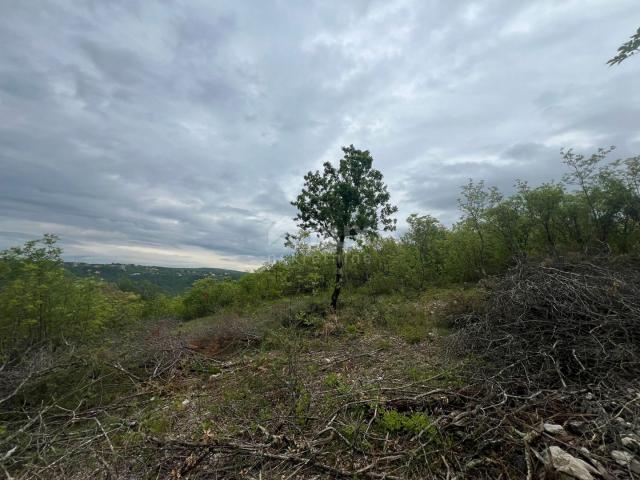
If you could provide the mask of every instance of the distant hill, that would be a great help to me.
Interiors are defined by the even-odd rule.
[[[76,262],[65,262],[64,267],[75,275],[82,277],[98,277],[106,281],[115,283],[125,290],[136,291],[140,293],[157,293],[161,292],[174,295],[182,293],[190,287],[194,281],[207,277],[212,277],[220,280],[227,279],[238,279],[246,272],[216,268],[179,268],[135,265],[131,264],[92,264]]]

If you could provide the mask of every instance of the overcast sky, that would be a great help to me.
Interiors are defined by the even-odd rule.
[[[351,1],[74,1],[0,0],[0,249],[49,232],[59,234],[68,260],[252,268],[283,252],[282,232],[294,230],[292,200],[302,186],[303,173],[340,158],[340,146],[348,144],[371,151],[399,208],[400,225],[410,212],[433,214],[449,225],[456,220],[458,188],[471,176],[509,191],[517,177],[534,184],[562,176],[561,146],[588,153],[599,146],[617,145],[616,157],[640,153],[640,55],[612,68],[605,63],[640,25],[639,0]]]

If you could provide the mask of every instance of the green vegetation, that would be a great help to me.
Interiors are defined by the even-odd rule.
[[[414,412],[410,414],[401,413],[394,409],[383,410],[380,419],[378,423],[380,428],[385,432],[389,432],[393,433],[400,432],[405,432],[417,434],[427,431],[432,434],[437,431],[432,420],[424,412]]]
[[[629,40],[620,46],[616,55],[607,62],[610,65],[614,65],[619,64],[625,60],[629,57],[637,53],[640,49],[640,29],[639,27],[635,34],[631,36]]]
[[[335,310],[343,283],[344,251],[346,240],[355,240],[362,237],[377,237],[380,226],[385,231],[395,230],[396,220],[391,217],[398,209],[389,203],[390,196],[378,170],[372,168],[373,159],[368,151],[357,150],[351,145],[343,148],[344,156],[340,161],[338,169],[326,161],[322,175],[319,171],[307,173],[304,178],[305,183],[301,193],[292,204],[299,210],[295,220],[299,221],[298,226],[304,233],[315,232],[322,238],[334,240],[336,247],[336,278],[330,306]]]
[[[170,308],[170,301],[162,296],[146,302],[138,295],[120,290],[116,286],[94,279],[80,279],[71,275],[63,268],[60,249],[56,244],[56,236],[46,235],[42,239],[27,242],[24,246],[12,248],[0,253],[0,359],[15,358],[26,350],[44,346],[55,349],[69,343],[85,343],[98,341],[104,332],[118,329],[138,319],[160,314],[162,310]]]
[[[607,158],[613,149],[609,147],[586,157],[570,150],[562,152],[562,159],[569,169],[562,182],[550,182],[534,187],[518,180],[515,194],[506,197],[494,187],[487,187],[482,181],[469,183],[463,187],[459,203],[463,218],[449,229],[429,215],[412,215],[407,219],[408,229],[399,239],[369,235],[352,244],[343,254],[343,273],[334,281],[336,241],[311,244],[305,231],[292,238],[290,255],[234,282],[199,281],[184,297],[184,318],[193,318],[209,314],[231,305],[253,304],[295,295],[318,293],[342,285],[348,289],[360,289],[374,297],[397,292],[410,295],[428,288],[477,281],[487,276],[500,274],[517,261],[527,259],[554,261],[563,258],[576,259],[605,254],[639,254],[640,245],[640,156],[608,162]]]
[[[64,262],[65,268],[73,274],[79,277],[95,277],[107,282],[116,284],[122,290],[137,293],[145,298],[149,298],[159,294],[172,295],[178,295],[183,293],[191,287],[195,281],[206,278],[218,280],[237,280],[246,273],[233,270],[214,268],[179,268],[135,265],[131,264],[92,264],[77,262]]]

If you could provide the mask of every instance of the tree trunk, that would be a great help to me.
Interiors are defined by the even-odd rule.
[[[543,221],[543,228],[544,228],[547,241],[551,255],[553,255],[554,259],[558,259],[558,254],[555,243],[555,239],[554,239],[549,221]]]
[[[344,250],[344,236],[340,236],[337,243],[336,256],[336,270],[335,285],[331,300],[331,308],[335,311],[337,307],[338,298],[342,287],[343,279]]]

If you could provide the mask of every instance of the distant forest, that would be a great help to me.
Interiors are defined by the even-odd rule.
[[[195,281],[206,278],[221,280],[236,280],[242,277],[246,272],[217,268],[177,268],[114,263],[110,264],[92,264],[76,262],[65,262],[64,267],[73,274],[79,277],[97,277],[105,281],[117,284],[123,290],[137,293],[149,298],[158,294],[180,295],[190,288]]]

